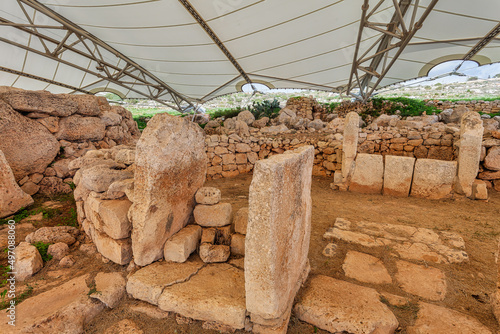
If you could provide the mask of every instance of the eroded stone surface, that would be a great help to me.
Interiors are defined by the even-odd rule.
[[[410,191],[413,175],[414,166],[416,158],[393,156],[387,155],[385,158],[384,183],[383,188],[383,194],[385,195],[401,197],[408,197]]]
[[[230,256],[231,250],[230,246],[224,245],[215,245],[207,243],[200,244],[199,254],[201,259],[206,263],[215,263],[226,262]]]
[[[402,289],[407,292],[430,300],[440,301],[445,299],[447,286],[445,274],[440,270],[436,268],[422,266],[403,261],[399,261],[396,263],[398,271],[395,277],[396,280]]]
[[[384,173],[383,155],[374,155],[361,153],[356,156],[355,169],[349,186],[349,190],[355,192],[371,194],[377,194],[382,193]]]
[[[450,333],[473,334],[492,334],[492,332],[477,320],[471,316],[449,309],[435,305],[420,302],[418,315],[415,324],[408,328],[408,334],[441,334]]]
[[[432,199],[440,199],[448,196],[451,192],[457,171],[457,162],[453,161],[444,161],[429,159],[418,159],[415,166],[413,181],[411,191],[411,196]]]
[[[211,187],[201,187],[196,193],[195,197],[197,204],[212,205],[217,204],[220,202],[221,196],[221,192],[219,189]]]
[[[2,151],[0,151],[0,218],[6,217],[15,213],[21,209],[29,206],[34,203],[34,202],[30,195],[24,192],[17,184],[11,169]]]
[[[199,244],[202,232],[202,227],[193,225],[189,225],[182,229],[170,238],[169,238],[165,244],[164,251],[164,257],[166,261],[180,262],[180,263],[184,262],[189,258],[190,254],[194,252]]]
[[[16,248],[15,252],[16,252],[15,270],[13,271],[17,272],[16,277],[16,281],[23,281],[35,274],[43,268],[43,261],[40,254],[37,249],[37,248],[25,242],[21,242]]]
[[[232,207],[230,203],[221,203],[214,205],[197,205],[195,208],[193,213],[196,223],[204,227],[220,227],[229,225],[231,223],[232,213]]]
[[[163,256],[163,248],[166,240],[186,225],[194,207],[196,191],[202,186],[206,178],[207,160],[204,143],[204,133],[200,127],[186,119],[163,114],[156,114],[148,124],[137,144],[136,157],[134,196],[134,202],[129,213],[129,218],[133,225],[132,239],[134,258],[137,264],[143,266],[149,264]]]
[[[199,271],[204,265],[203,263],[199,261],[188,261],[184,263],[162,262],[156,262],[139,270],[129,277],[126,288],[128,293],[137,299],[139,299],[155,305],[158,305],[158,300],[165,287],[183,282],[189,279]]]
[[[240,209],[235,213],[233,220],[235,228],[235,232],[238,233],[245,235],[246,233],[248,222],[248,207],[244,207]]]
[[[144,332],[139,327],[136,323],[131,320],[127,319],[125,319],[120,321],[114,325],[108,328],[104,333],[105,334],[143,334]]]
[[[125,291],[126,281],[122,275],[118,272],[108,273],[101,273],[96,274],[95,281],[95,286],[96,292],[92,293],[89,297],[97,299],[104,303],[107,307],[112,308],[116,307],[120,303],[121,299],[125,296]]]
[[[379,259],[370,255],[353,251],[348,251],[344,263],[342,267],[346,276],[350,278],[353,278],[361,282],[379,284],[392,284],[392,279],[382,261]]]
[[[247,303],[247,308],[253,319],[257,317],[270,320],[282,318],[289,309],[298,289],[308,274],[308,253],[311,229],[311,179],[314,156],[314,150],[312,146],[307,146],[285,154],[273,156],[266,160],[260,160],[255,165],[253,180],[250,187],[249,204],[249,216],[245,247],[245,284]]]
[[[214,265],[209,265],[202,269],[194,276],[189,280],[183,283],[171,285],[165,288],[159,299],[158,304],[161,310],[178,313],[185,317],[206,321],[212,321],[238,329],[245,328],[246,306],[245,302],[244,275],[243,271],[228,264],[216,264]]]
[[[393,334],[399,324],[396,318],[386,305],[380,301],[380,296],[376,290],[356,285],[350,283],[319,275],[312,278],[308,283],[295,307],[295,314],[301,320],[333,333],[346,332],[360,334]]]
[[[344,183],[347,180],[351,170],[352,165],[356,157],[358,144],[359,128],[359,122],[360,116],[355,112],[351,112],[346,115],[345,122],[343,144],[342,151],[343,149],[342,160],[342,175]]]

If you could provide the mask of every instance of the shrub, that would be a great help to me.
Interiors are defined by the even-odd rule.
[[[38,243],[33,244],[38,250],[41,256],[43,261],[46,262],[52,259],[52,255],[48,254],[48,248],[50,245],[51,244],[40,242],[36,242]]]
[[[253,102],[252,106],[248,108],[251,113],[255,116],[255,119],[259,119],[265,117],[271,118],[269,119],[275,118],[279,115],[279,111],[281,110],[279,103],[279,101],[275,98],[273,101],[265,100],[261,102]]]
[[[372,107],[367,109],[366,113],[374,117],[378,117],[382,113],[386,114],[393,115],[399,110],[402,117],[415,116],[419,116],[425,113],[428,115],[435,113],[440,113],[441,111],[433,106],[426,105],[424,101],[420,100],[402,97],[396,98],[372,98]]]
[[[222,117],[223,117],[226,119],[227,119],[235,117],[242,111],[241,107],[236,107],[238,108],[226,109],[216,111],[211,114],[211,119],[216,119]]]

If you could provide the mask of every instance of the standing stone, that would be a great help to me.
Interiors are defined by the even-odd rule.
[[[412,181],[415,162],[415,158],[410,157],[390,156],[388,154],[385,158],[385,164],[384,179],[383,194],[385,195],[401,197],[408,197],[410,190]]]
[[[254,323],[272,327],[284,328],[285,334],[293,301],[298,290],[307,277],[310,269],[308,259],[311,228],[311,180],[314,155],[314,146],[305,146],[294,151],[259,161],[255,164],[254,176],[250,187],[249,204],[249,216],[245,247],[245,284],[247,309]]]
[[[345,121],[344,131],[342,162],[342,172],[343,180],[346,182],[353,164],[356,157],[357,151],[358,140],[359,130],[359,115],[355,112],[351,112],[347,114]]]
[[[362,153],[357,156],[353,175],[349,187],[349,191],[370,194],[379,194],[382,192],[384,172],[383,156],[366,154]]]
[[[415,165],[414,175],[411,192],[411,196],[432,199],[440,199],[445,197],[451,193],[452,187],[456,176],[457,168],[457,162],[453,161],[444,161],[428,159],[418,159]]]
[[[15,213],[21,209],[34,203],[33,199],[19,187],[15,180],[14,176],[10,167],[6,160],[2,151],[0,151],[0,218],[9,216]]]
[[[148,124],[137,144],[136,159],[134,202],[129,212],[129,218],[133,225],[132,239],[134,259],[137,265],[142,266],[149,264],[163,256],[163,248],[166,240],[186,225],[195,205],[195,193],[204,184],[207,170],[207,158],[205,150],[204,134],[201,128],[187,119],[164,114],[156,114]]]
[[[482,146],[483,132],[484,131],[483,124],[480,115],[476,112],[468,112],[463,115],[461,123],[461,134],[458,161],[458,180],[456,190],[460,193],[464,194],[468,197],[472,197],[472,185],[478,174]]]

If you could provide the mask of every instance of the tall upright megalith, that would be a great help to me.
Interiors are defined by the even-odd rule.
[[[141,266],[149,264],[163,256],[163,248],[167,239],[186,225],[195,205],[195,193],[205,182],[207,167],[207,158],[205,150],[204,133],[198,125],[185,118],[176,117],[166,114],[157,114],[152,118],[137,144],[136,155],[135,187],[134,202],[129,212],[129,218],[133,225],[132,236],[132,246],[135,263]]]
[[[260,160],[255,165],[253,180],[250,187],[249,204],[249,213],[245,249],[245,275],[246,305],[256,332],[265,334],[269,329],[274,333],[285,333],[289,319],[293,301],[300,286],[307,277],[310,269],[308,259],[311,225],[311,181],[315,147],[307,146],[285,154],[273,156],[266,160]]]
[[[355,112],[351,112],[347,114],[345,121],[344,132],[342,155],[342,172],[343,182],[348,182],[348,177],[356,157],[357,153],[358,140],[359,132],[359,115]]]
[[[470,197],[472,196],[472,191],[473,183],[478,175],[484,128],[482,120],[478,112],[467,112],[462,116],[461,123],[460,139],[458,161],[458,180],[456,186],[456,191]]]

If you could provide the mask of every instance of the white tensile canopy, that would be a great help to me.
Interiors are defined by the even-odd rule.
[[[0,4],[0,84],[32,90],[46,89],[55,93],[63,93],[111,91],[128,98],[147,98],[164,101],[179,110],[188,105],[206,101],[216,96],[239,91],[244,84],[260,83],[272,88],[300,88],[355,93],[365,100],[375,90],[395,83],[426,75],[433,66],[447,60],[473,60],[482,65],[500,61],[500,26],[499,22],[500,2],[496,0],[342,0],[333,1],[307,0],[67,0],[2,0]]]

